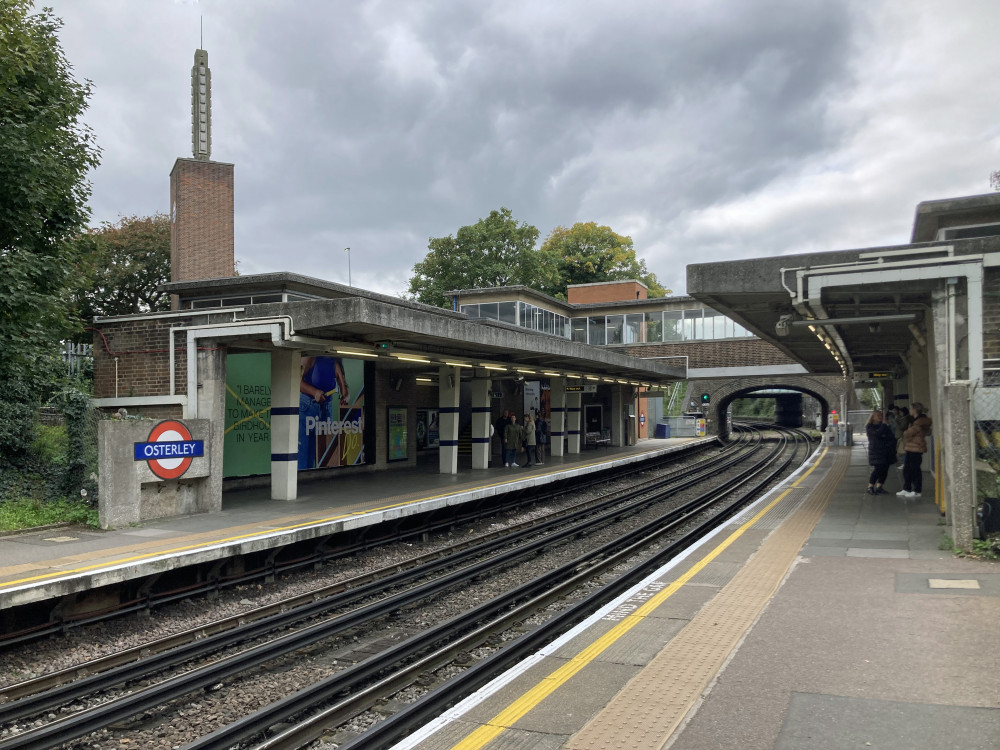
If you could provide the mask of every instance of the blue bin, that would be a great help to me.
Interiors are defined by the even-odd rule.
[[[665,439],[670,437],[670,424],[668,423],[659,422],[656,426],[655,431],[655,438],[660,439]]]

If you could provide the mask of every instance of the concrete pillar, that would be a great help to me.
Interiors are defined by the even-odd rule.
[[[224,451],[225,425],[226,375],[226,357],[224,348],[217,341],[200,340],[201,349],[197,351],[197,382],[196,415],[201,418],[211,420],[211,473],[207,481],[198,484],[195,493],[195,512],[215,512],[221,510],[222,504],[223,457]]]
[[[440,440],[439,459],[440,473],[447,474],[457,474],[460,389],[460,381],[461,371],[459,367],[441,366],[439,370],[439,426]]]
[[[271,409],[270,413],[271,435],[271,498],[275,500],[296,500],[297,494],[299,415],[299,387],[301,380],[301,352],[278,349],[271,353]]]
[[[567,434],[568,438],[567,445],[567,454],[579,454],[581,446],[581,429],[582,413],[581,404],[582,394],[578,392],[566,393],[566,406]]]
[[[976,528],[976,499],[974,470],[974,432],[971,411],[971,383],[967,381],[956,381],[945,386],[946,404],[943,410],[947,412],[947,424],[944,430],[935,429],[936,436],[929,443],[929,448],[941,440],[943,445],[945,477],[944,488],[946,496],[947,519],[952,528],[952,537],[957,548],[970,551]],[[935,487],[941,486],[941,482],[935,482]],[[943,470],[939,465],[937,471]]]
[[[563,456],[565,451],[566,419],[566,403],[565,378],[557,377],[550,380],[550,411],[551,456]]]
[[[483,469],[488,468],[490,455],[490,442],[491,402],[490,393],[491,381],[487,379],[474,379],[472,383],[471,393],[472,405],[472,469]]]
[[[624,416],[625,398],[622,385],[615,385],[611,386],[611,446],[621,447],[625,445],[625,421]]]

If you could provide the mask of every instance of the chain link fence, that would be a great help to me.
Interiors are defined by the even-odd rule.
[[[1000,383],[987,379],[986,384],[978,387],[973,391],[972,408],[972,419],[974,432],[976,505],[979,509],[979,525],[980,537],[984,538],[989,534],[1000,532]]]

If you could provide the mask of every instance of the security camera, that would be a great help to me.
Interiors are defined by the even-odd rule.
[[[785,337],[789,335],[791,331],[791,324],[793,316],[790,314],[784,314],[786,315],[781,315],[775,325],[775,332],[780,337]]]

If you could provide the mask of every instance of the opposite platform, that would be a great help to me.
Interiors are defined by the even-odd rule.
[[[643,440],[631,447],[602,449],[561,457],[547,457],[546,464],[528,469],[497,467],[479,470],[464,469],[458,475],[444,475],[431,468],[345,474],[300,485],[300,499],[290,502],[271,500],[267,489],[226,492],[222,512],[156,520],[137,527],[107,532],[77,528],[40,531],[0,537],[0,610],[59,597],[187,566],[259,551],[484,498],[585,475],[679,451],[698,443],[712,443],[714,438]]]
[[[1000,681],[995,644],[1000,605],[1000,566],[956,558],[938,548],[945,531],[933,499],[904,500],[893,495],[867,496],[864,447],[824,449],[783,488],[760,500],[682,559],[676,560],[575,629],[399,745],[397,750],[555,748],[796,749],[868,748],[923,750],[1000,747]],[[898,490],[898,471],[889,486]]]

